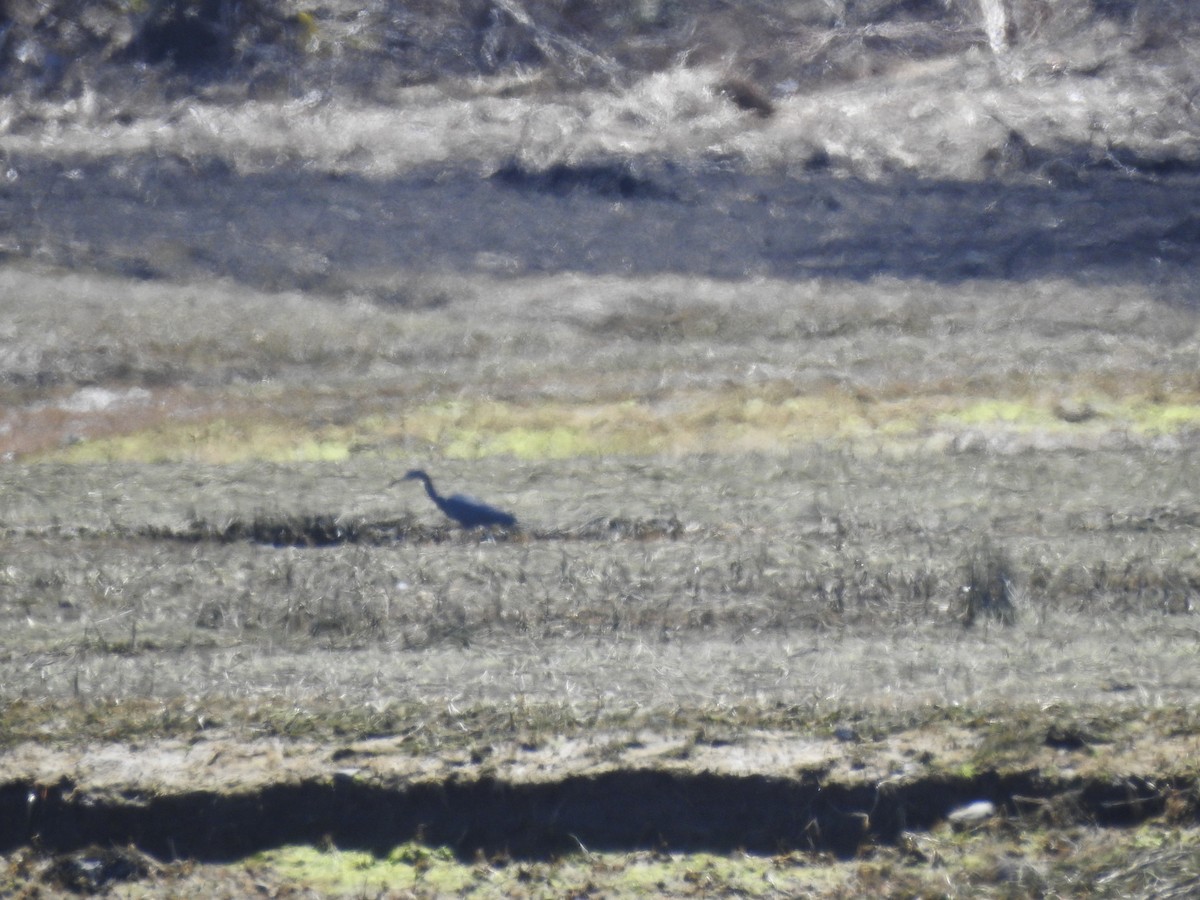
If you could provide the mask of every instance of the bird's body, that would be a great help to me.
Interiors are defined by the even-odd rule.
[[[465,528],[486,527],[498,527],[511,528],[518,524],[515,516],[483,502],[461,494],[457,494],[446,497],[439,494],[434,487],[431,478],[422,470],[410,470],[401,480],[419,480],[423,482],[426,492],[430,498],[444,514]]]

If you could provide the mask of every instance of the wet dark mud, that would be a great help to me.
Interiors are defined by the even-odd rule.
[[[267,172],[240,174],[220,161],[210,165],[149,155],[67,161],[15,156],[8,160],[9,179],[0,186],[0,219],[8,235],[4,255],[149,279],[231,278],[255,287],[341,293],[351,288],[357,274],[385,270],[468,272],[499,267],[514,274],[570,271],[597,275],[679,273],[708,278],[920,278],[949,283],[971,278],[1029,279],[1047,277],[1180,280],[1200,248],[1200,174],[1186,167],[1161,173],[1153,166],[1063,164],[1064,154],[1039,181],[952,182],[902,173],[881,181],[866,181],[832,172],[762,173],[718,161],[693,165],[651,160],[626,160],[536,171],[510,165],[492,174],[448,165],[381,180],[355,174],[315,174],[301,166],[282,165]]]
[[[1190,786],[1131,778],[1076,780],[1048,778],[1031,772],[986,773],[970,778],[934,777],[880,786],[825,783],[816,777],[783,778],[625,770],[535,784],[511,783],[490,778],[405,785],[366,784],[349,774],[231,794],[205,792],[108,796],[79,791],[68,778],[49,786],[16,782],[0,788],[0,852],[33,842],[46,851],[67,852],[94,844],[132,845],[160,859],[235,860],[262,850],[290,844],[330,842],[342,849],[362,849],[382,853],[411,840],[448,847],[467,860],[480,853],[521,858],[548,858],[587,849],[778,853],[811,849],[851,857],[869,843],[896,843],[904,832],[930,829],[963,805],[986,799],[1009,817],[1054,815],[1057,824],[1080,823],[1102,826],[1129,826],[1162,814],[1168,797]]]

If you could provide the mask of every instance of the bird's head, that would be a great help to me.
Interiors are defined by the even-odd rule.
[[[421,480],[428,481],[430,477],[422,470],[414,469],[409,471],[403,476],[392,481],[389,485],[396,485],[409,480]]]

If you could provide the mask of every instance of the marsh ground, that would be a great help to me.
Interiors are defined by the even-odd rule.
[[[0,344],[0,652],[7,887],[30,895],[64,888],[167,895],[461,893],[995,894],[1179,892],[1195,887],[1198,539],[1194,51],[1189,14],[1163,6],[1008,4],[1023,38],[1007,47],[968,7],[865,4],[826,22],[829,4],[795,4],[754,22],[663,7],[653,20],[582,27],[566,12],[503,4],[464,25],[439,7],[327,9],[314,20],[254,5],[265,18],[211,46],[236,77],[96,51],[56,74],[10,52],[5,78],[26,77],[4,100]],[[389,483],[411,464],[518,513],[521,531],[489,536],[451,530],[414,485]],[[12,16],[10,33],[50,50],[80,36],[32,13]],[[117,47],[125,14],[97,5],[87,27],[99,46]],[[994,814],[951,824],[947,815],[983,799]],[[152,16],[127,52],[152,52]],[[770,99],[770,110],[738,108],[739,91]]]

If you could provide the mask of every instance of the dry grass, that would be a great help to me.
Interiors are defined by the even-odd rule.
[[[1015,285],[986,281],[944,286],[881,279],[867,284],[827,281],[726,283],[668,276],[645,279],[571,276],[513,279],[420,276],[392,285],[394,292],[443,298],[432,306],[253,292],[228,286],[176,286],[8,269],[2,276],[11,301],[0,341],[7,384],[0,448],[12,457],[108,460],[348,459],[361,454],[549,457],[658,452],[771,451],[831,440],[939,451],[947,447],[1149,445],[1197,426],[1200,389],[1191,361],[1197,352],[1194,314],[1162,306],[1146,288],[1119,284],[1103,289],[1052,280]],[[492,315],[481,320],[476,309],[485,296]]]
[[[316,171],[387,177],[453,158],[490,172],[514,158],[536,167],[642,154],[690,162],[715,156],[764,169],[797,168],[814,161],[861,177],[882,178],[903,170],[944,178],[1063,174],[1108,159],[1135,165],[1195,157],[1195,13],[1182,1],[1096,5],[1083,2],[965,0],[920,10],[885,4],[767,3],[752,16],[733,8],[659,5],[646,21],[646,4],[618,4],[589,15],[557,5],[533,4],[494,33],[514,57],[495,66],[485,63],[488,25],[463,21],[457,6],[428,3],[397,21],[387,9],[332,3],[316,13],[308,44],[283,35],[258,53],[242,46],[242,65],[220,61],[221,79],[166,67],[131,78],[127,68],[96,67],[95,47],[63,46],[63,58],[82,57],[66,79],[27,79],[0,104],[1,146],[8,154],[39,153],[63,158],[152,151],[207,165],[216,158],[245,172],[271,170],[281,158],[302,161]],[[720,88],[738,82],[754,85],[775,110],[768,120],[739,109]],[[272,27],[247,30],[242,40],[262,39],[296,16],[269,3],[253,5]],[[64,37],[50,12],[36,39],[45,52]],[[116,15],[109,35],[114,44],[130,38],[130,24]],[[195,89],[207,89],[204,103],[193,102]]]
[[[181,697],[200,670],[229,673],[211,699],[355,697],[360,704],[407,696],[420,701],[463,684],[473,704],[520,695],[532,702],[622,697],[641,706],[770,703],[808,696],[815,703],[980,703],[1012,697],[1124,703],[1184,696],[1191,688],[1185,662],[1197,637],[1189,622],[1200,580],[1191,549],[1194,525],[1190,454],[1089,453],[1084,464],[1073,454],[866,456],[824,452],[786,458],[710,457],[672,463],[582,462],[515,466],[504,459],[440,473],[443,485],[463,485],[518,513],[525,531],[497,542],[446,532],[435,509],[417,492],[379,493],[390,467],[381,461],[332,466],[9,468],[3,522],[11,530],[4,570],[11,603],[5,682],[12,696]],[[257,521],[266,535],[317,514],[328,517],[320,535],[357,534],[363,543],[305,549],[223,540],[244,533],[235,523]],[[1021,585],[1020,615],[1011,633],[962,631],[962,606],[1004,619],[1010,581]],[[1005,554],[979,554],[983,534]],[[304,680],[287,682],[306,657]]]
[[[10,228],[0,286],[0,715],[6,756],[49,785],[60,770],[192,789],[267,782],[283,769],[323,778],[352,758],[381,772],[552,778],[592,766],[773,774],[888,790],[912,774],[982,786],[999,771],[1151,784],[1164,818],[1114,839],[1071,794],[1034,800],[976,828],[920,831],[838,863],[809,855],[747,861],[588,853],[536,866],[481,859],[469,868],[405,846],[387,863],[501,891],[549,878],[563,893],[814,889],[832,896],[1038,893],[1184,891],[1194,883],[1196,628],[1200,387],[1187,180],[1161,173],[1196,161],[1192,17],[1181,4],[953,3],[903,19],[884,12],[912,5],[803,3],[726,11],[670,6],[506,4],[486,28],[490,56],[437,56],[472,35],[445,27],[458,7],[410,4],[408,27],[438,40],[406,44],[378,10],[332,4],[304,26],[290,55],[256,58],[234,32],[222,46],[245,83],[167,68],[120,88],[95,60],[81,59],[62,85],[31,85],[0,100]],[[239,894],[297,864],[301,876],[340,867],[338,859],[259,860],[252,871],[152,867],[132,853],[97,857],[131,869],[148,891]],[[522,531],[492,536],[454,531],[418,491],[385,486],[410,463],[518,514]],[[94,862],[85,851],[51,861],[21,852],[5,860],[11,885],[84,888]],[[459,200],[411,223],[394,215],[423,177]],[[569,241],[568,223],[592,256],[553,261],[534,232]],[[45,37],[52,24],[30,13],[14,27]],[[739,109],[730,84],[770,103]],[[459,215],[482,195],[496,218]],[[625,235],[652,250],[639,269]],[[333,872],[329,892],[363,892]]]
[[[963,588],[963,621],[966,626],[974,625],[981,616],[1009,625],[1016,621],[1018,614],[1016,573],[1012,562],[1004,552],[985,540],[969,554]]]

